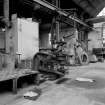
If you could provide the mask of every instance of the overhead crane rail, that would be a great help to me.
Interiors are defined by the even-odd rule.
[[[69,18],[70,19],[86,27],[91,28],[93,27],[91,27],[81,20],[76,17],[74,17],[70,15],[69,14],[68,12],[64,11],[50,3],[44,0],[32,0],[39,4],[45,7],[47,7],[47,8],[57,12],[61,15],[62,15]]]

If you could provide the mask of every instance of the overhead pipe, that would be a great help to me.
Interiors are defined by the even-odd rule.
[[[39,4],[50,9],[54,11],[57,11],[59,14],[69,18],[70,19],[77,22],[78,23],[89,28],[93,28],[91,27],[84,22],[77,18],[70,15],[69,14],[68,12],[64,11],[63,11],[59,8],[52,4],[44,0],[43,1],[41,0],[32,0]]]

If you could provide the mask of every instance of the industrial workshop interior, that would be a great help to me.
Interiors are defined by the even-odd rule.
[[[105,105],[105,0],[43,0],[0,0],[0,105]]]

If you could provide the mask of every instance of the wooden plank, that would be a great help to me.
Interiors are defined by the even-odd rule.
[[[1,78],[0,77],[0,82],[12,79],[16,78],[20,78],[21,77],[30,75],[39,73],[36,71],[27,71],[26,73],[26,70],[21,70],[19,71],[15,71],[9,74],[7,73],[8,74],[7,76],[5,71],[4,73],[4,71],[0,72],[1,73],[3,74]]]

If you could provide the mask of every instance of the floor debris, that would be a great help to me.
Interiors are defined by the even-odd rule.
[[[27,92],[28,93],[23,94],[23,95],[25,99],[34,100],[35,101],[41,94],[41,90],[40,89],[36,89],[36,88],[32,90]]]
[[[94,82],[95,80],[87,78],[77,77],[76,79],[77,81],[86,82]]]

